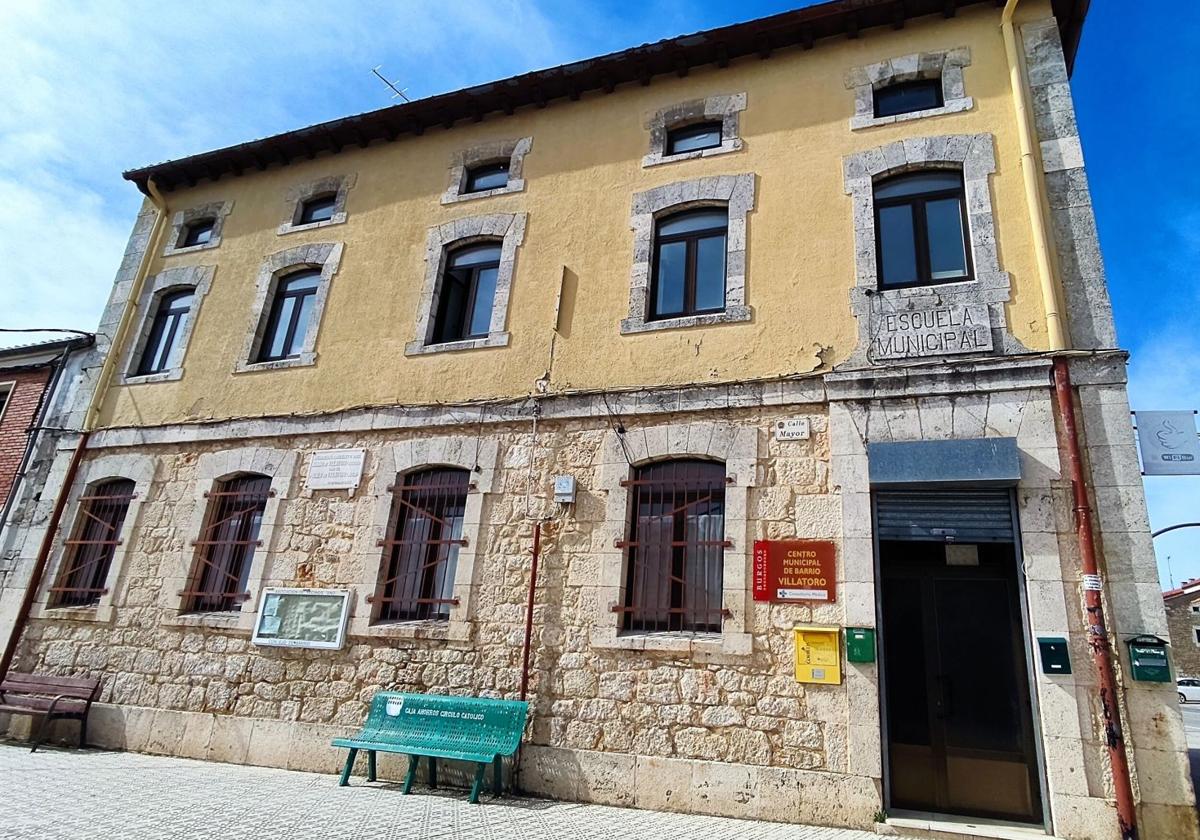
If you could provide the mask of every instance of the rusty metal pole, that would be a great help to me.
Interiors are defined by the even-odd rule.
[[[527,604],[523,651],[523,656],[519,700],[526,701],[528,683],[533,621],[533,613],[539,561],[541,546],[541,521],[535,523],[532,554],[531,573]]]
[[[1092,514],[1085,483],[1072,388],[1067,357],[1054,358],[1053,371],[1054,393],[1066,440],[1069,473],[1072,487],[1075,521],[1080,550],[1089,645],[1099,680],[1099,697],[1104,718],[1105,736],[1113,777],[1120,834],[1123,840],[1136,840],[1138,833],[1136,810],[1125,743],[1122,730],[1112,652],[1103,610],[1101,586],[1093,534]]]
[[[0,682],[6,677],[16,653],[20,638],[26,626],[46,569],[51,549],[54,543],[64,509],[90,435],[87,431],[83,432],[72,455],[37,555],[25,593],[0,662]]]

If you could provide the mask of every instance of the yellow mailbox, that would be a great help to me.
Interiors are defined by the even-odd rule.
[[[796,625],[794,629],[796,680],[803,683],[838,684],[842,683],[840,626]]]

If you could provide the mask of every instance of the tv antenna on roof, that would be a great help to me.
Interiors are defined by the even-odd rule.
[[[396,84],[390,81],[379,72],[379,68],[383,65],[380,65],[372,69],[372,73],[377,77],[389,88],[393,91],[393,98],[399,98],[406,102],[411,102],[411,99],[407,96],[405,92],[407,88],[402,89],[397,87]]]

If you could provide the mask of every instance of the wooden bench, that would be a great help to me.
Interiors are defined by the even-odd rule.
[[[99,678],[64,677],[10,672],[0,684],[0,713],[24,714],[43,717],[41,723],[33,737],[31,752],[36,750],[48,733],[50,723],[56,719],[74,719],[79,721],[79,747],[86,747],[87,719],[92,704],[99,696],[101,683]]]
[[[469,799],[470,803],[478,803],[480,789],[488,763],[493,766],[493,785],[496,796],[501,793],[501,758],[514,754],[520,743],[527,715],[527,702],[519,701],[390,692],[378,692],[373,699],[367,719],[361,731],[355,737],[334,739],[333,746],[350,750],[338,784],[347,785],[358,751],[366,751],[368,759],[367,781],[376,781],[376,752],[404,754],[410,758],[402,793],[410,792],[421,756],[427,759],[431,787],[437,787],[437,758],[472,762],[477,764]]]

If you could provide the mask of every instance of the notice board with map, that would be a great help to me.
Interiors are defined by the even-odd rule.
[[[339,650],[344,646],[346,621],[350,600],[350,590],[314,588],[281,588],[267,587],[263,591],[252,640],[255,645]]]

